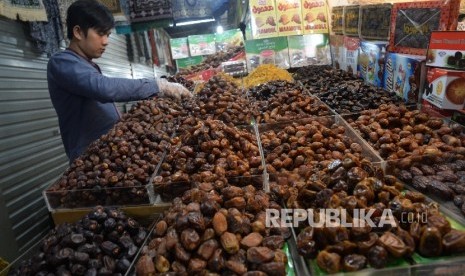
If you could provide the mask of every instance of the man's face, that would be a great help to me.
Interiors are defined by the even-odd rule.
[[[78,44],[80,49],[87,58],[92,59],[101,57],[105,50],[109,40],[110,31],[104,32],[100,32],[93,28],[89,28],[86,36],[81,30]]]

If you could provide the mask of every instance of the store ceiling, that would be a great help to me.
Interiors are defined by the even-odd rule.
[[[215,21],[190,25],[169,27],[165,28],[170,37],[174,38],[185,37],[190,35],[205,34],[210,34],[215,32],[217,26],[221,25],[225,30],[237,28],[239,27],[240,20],[238,21],[242,16],[242,14],[237,15],[237,10],[231,8],[237,6],[238,2],[236,1],[241,1],[240,3],[244,6],[248,5],[248,1],[244,0],[229,0],[227,1],[222,1],[226,3],[226,4],[212,11],[215,19]],[[196,0],[199,1],[213,1],[211,0]],[[183,21],[189,20],[187,17]],[[242,10],[246,10],[246,8],[242,8]]]

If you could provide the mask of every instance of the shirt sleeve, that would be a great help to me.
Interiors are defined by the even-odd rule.
[[[48,70],[49,78],[67,91],[74,94],[94,99],[103,102],[121,102],[141,100],[155,95],[160,92],[155,79],[138,79],[112,78],[104,76],[88,62],[71,54],[61,54],[50,59],[48,65]]]

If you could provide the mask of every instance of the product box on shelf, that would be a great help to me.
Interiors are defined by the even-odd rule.
[[[184,38],[178,38],[170,39],[170,44],[172,56],[173,59],[178,59],[185,58],[189,57],[189,52],[188,41],[187,37],[182,37]]]
[[[327,5],[325,0],[302,0],[302,11],[303,29],[303,33],[305,34],[328,33],[328,27],[329,22],[328,17]]]
[[[290,67],[299,67],[311,65],[327,65],[331,64],[331,59],[329,45],[329,38],[327,34],[309,34],[311,35],[295,36],[288,36],[288,40],[290,61]]]
[[[251,16],[251,31],[253,39],[273,37],[278,36],[278,27],[276,13],[276,6],[274,0],[249,0],[249,8]],[[251,38],[247,38],[247,40]]]
[[[453,115],[454,111],[455,110],[446,109],[442,109],[434,105],[428,101],[424,99],[422,99],[421,102],[421,111],[430,115],[430,116],[441,117],[450,117]]]
[[[355,76],[359,76],[358,69],[358,58],[360,42],[360,39],[356,37],[352,37],[344,36],[344,47],[343,45],[344,51],[343,49],[344,55],[344,65],[342,69]]]
[[[359,60],[359,68],[360,76],[364,79],[366,83],[379,87],[383,87],[384,66],[387,42],[381,41],[362,41],[360,45]]]
[[[344,68],[344,37],[341,35],[330,35],[330,48],[331,52],[332,66],[337,69],[341,69]]]
[[[434,1],[399,3],[393,4],[391,16],[390,41],[389,50],[394,52],[417,55],[426,55],[430,36],[432,31],[455,30],[458,14],[460,0],[449,0],[447,1]]]
[[[406,101],[413,102],[418,102],[420,84],[421,66],[421,61],[424,60],[424,56],[407,55],[395,53],[387,53],[385,60],[385,65],[383,82],[386,90],[394,92]]]
[[[359,32],[361,38],[365,39],[382,40],[389,40],[390,23],[392,6],[391,4],[380,4],[376,5],[362,5],[360,8],[360,28]]]
[[[298,35],[303,34],[302,17],[301,0],[276,0],[277,15],[276,15],[278,22],[278,28],[279,36]]]
[[[335,6],[337,7],[332,7],[331,12],[331,33],[334,34],[343,34],[343,7],[341,6]]]
[[[358,5],[354,5],[352,6],[344,6],[343,11],[343,34],[347,36],[353,36],[358,37],[359,35],[359,16],[360,6]]]
[[[443,67],[462,70],[465,70],[465,32],[458,31],[438,32],[432,32],[428,51],[426,59],[426,65],[434,67]]]
[[[444,109],[449,109],[460,110],[464,108],[465,98],[465,72],[431,67],[433,68],[428,68],[427,81],[423,94],[423,98],[438,107]]]
[[[237,46],[243,45],[244,41],[243,35],[240,29],[234,29],[230,30],[227,30],[221,33],[215,33],[216,50],[219,51],[227,51],[229,48]]]
[[[262,64],[274,64],[279,67],[285,69],[290,68],[289,59],[289,55],[287,39],[286,37],[276,37],[272,38],[259,39],[251,40],[246,40],[245,45],[246,57],[248,70],[251,71],[257,67]]]
[[[178,59],[176,61],[176,65],[179,71],[181,69],[186,69],[199,64],[203,61],[203,56],[197,56],[193,57],[190,57]]]
[[[215,54],[216,52],[215,38],[215,34],[206,34],[204,35],[194,35],[188,36],[188,39],[190,54],[192,56],[206,55]]]

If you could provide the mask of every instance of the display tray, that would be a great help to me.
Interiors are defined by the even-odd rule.
[[[373,150],[347,123],[341,116],[335,115],[337,116],[317,117],[295,120],[291,122],[271,124],[261,124],[257,126],[260,136],[261,146],[263,149],[264,158],[266,163],[273,163],[276,158],[274,155],[281,151],[283,154],[287,155],[291,150],[295,150],[298,148],[293,148],[289,145],[289,150],[282,149],[282,144],[286,143],[290,145],[293,142],[287,141],[283,141],[280,139],[279,145],[274,145],[270,138],[274,136],[273,133],[277,136],[290,137],[285,131],[288,127],[292,126],[296,127],[300,126],[304,126],[313,122],[317,122],[322,126],[329,128],[333,127],[335,128],[340,127],[344,128],[344,136],[349,138],[351,143],[357,143],[360,147],[361,150],[360,155],[372,162],[376,163],[380,163],[383,161]],[[314,137],[310,135],[307,139],[304,144],[295,146],[296,147],[304,147],[308,144],[311,148]],[[296,168],[295,164],[296,160],[291,160],[293,161],[292,165],[287,167],[283,164],[285,171],[291,171]],[[314,159],[310,156],[305,158],[304,164],[314,161],[323,161]],[[327,147],[332,147],[335,145],[327,145]],[[337,157],[331,157],[334,159],[339,159]],[[272,174],[275,172],[268,172],[268,173]],[[317,151],[320,149],[312,149]]]
[[[249,185],[251,185],[258,189],[264,189],[267,178],[266,172],[261,175],[246,176],[234,177],[216,177],[204,182],[194,181],[172,182],[168,181],[164,182],[157,182],[156,176],[151,182],[160,198],[164,202],[169,202],[175,198],[181,196],[188,190],[195,187],[201,187],[203,182],[204,183],[216,185],[213,183],[220,182],[227,185],[227,184],[235,186],[243,187]]]
[[[204,164],[196,163],[198,161],[196,157],[198,153],[203,152],[208,156],[213,154],[215,157],[214,163],[222,152],[216,152],[220,147],[219,145],[206,149],[202,148],[202,144],[212,137],[208,137],[200,134],[196,137],[190,135],[178,137],[179,143],[166,153],[157,167],[155,172],[148,183],[153,187],[154,195],[160,195],[163,200],[170,200],[177,196],[181,196],[184,192],[192,187],[196,183],[208,182],[212,183],[217,180],[228,181],[236,181],[242,177],[254,179],[256,176],[260,177],[260,185],[262,187],[264,170],[262,166],[256,167],[249,167],[249,170],[239,173],[229,164],[222,173],[223,177],[219,177],[215,170],[215,164],[210,164],[206,159]],[[250,166],[252,159],[256,160],[263,164],[263,159],[260,153],[260,144],[256,134],[255,125],[245,125],[235,127],[254,137],[248,142],[256,145],[258,149],[253,157],[250,153],[247,157]],[[173,173],[173,169],[177,167],[178,163],[182,157],[186,163],[192,163],[193,167],[183,173],[179,170]],[[240,143],[240,145],[235,145],[233,150],[237,150],[238,155],[244,155],[243,148],[244,144],[241,143],[241,139],[235,139],[231,137],[227,139],[229,144]],[[186,154],[186,146],[191,148],[193,154]],[[224,131],[225,138],[232,135]],[[223,131],[219,130],[215,135]]]
[[[444,256],[432,258],[423,257],[417,253],[414,253],[411,258],[391,259],[385,268],[379,269],[368,267],[362,270],[354,272],[342,272],[330,275],[375,275],[377,276],[408,275],[457,275],[462,273],[465,268],[465,254],[461,255]],[[307,260],[298,253],[297,246],[297,235],[294,228],[292,228],[292,234],[290,239],[288,240],[289,248],[294,264],[297,275],[329,275],[318,267],[315,259]],[[456,221],[448,215],[447,210],[444,214],[451,224],[454,229],[463,230],[465,229],[465,224],[462,224]],[[445,212],[445,208],[440,208],[441,212]]]
[[[253,108],[252,112],[255,114],[253,123],[259,124],[280,123],[288,122],[305,118],[332,116],[337,114],[327,105],[314,95],[311,94],[304,86],[301,81],[295,81],[296,85],[293,89],[298,89],[302,92],[300,100],[309,101],[311,104],[307,104],[303,107],[299,107],[295,96],[289,97],[286,104],[291,106],[291,110],[280,110],[281,106],[276,106],[274,102],[270,103],[269,99],[256,99],[255,97],[248,95],[249,100]]]
[[[80,208],[89,208],[97,206],[97,205],[117,207],[132,206],[147,205],[148,206],[154,203],[155,196],[152,185],[147,184],[143,186],[125,187],[104,187],[89,189],[76,189],[53,191],[47,189],[42,192],[48,209],[51,212],[58,210],[66,210]]]
[[[153,231],[157,221],[160,217],[160,213],[154,215],[152,220],[148,220],[142,216],[143,220],[138,220],[140,212],[135,212],[133,208],[118,208],[123,211],[124,211],[127,216],[132,218],[139,222],[141,226],[146,227],[148,233],[142,244],[138,249],[136,254],[124,276],[134,276],[136,275],[131,268],[135,266],[135,262],[140,254],[143,247],[147,242],[148,238]],[[0,276],[6,276],[15,269],[20,268],[22,264],[34,256],[41,251],[42,246],[47,237],[47,235],[33,245],[27,250],[13,261],[4,269],[0,271]],[[74,223],[83,218],[91,209],[81,210],[72,213],[76,217],[73,219],[65,219],[58,224],[61,224],[67,222]],[[147,213],[149,213],[153,210],[147,209]],[[136,216],[132,215],[136,214]]]

